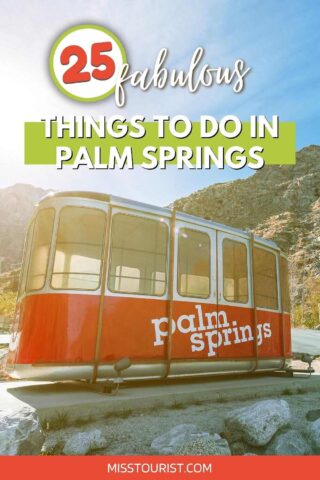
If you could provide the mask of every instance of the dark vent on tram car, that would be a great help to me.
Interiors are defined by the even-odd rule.
[[[76,191],[66,191],[62,192],[57,192],[47,195],[40,200],[39,203],[49,198],[65,197],[66,198],[74,197],[79,198],[91,199],[105,202],[109,202],[110,200],[110,195],[105,194],[96,192]]]

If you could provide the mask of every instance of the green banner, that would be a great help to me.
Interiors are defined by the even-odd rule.
[[[149,146],[154,147],[152,155],[157,156],[161,147],[169,146],[175,149],[179,147],[190,147],[194,154],[190,161],[194,165],[199,151],[205,147],[209,147],[216,153],[222,146],[226,151],[236,146],[243,148],[245,151],[244,155],[249,156],[249,149],[255,146],[263,147],[263,152],[259,154],[264,160],[266,164],[294,164],[296,151],[295,132],[295,122],[280,122],[278,138],[273,138],[267,131],[264,138],[250,138],[250,122],[242,122],[242,132],[235,138],[226,138],[220,132],[211,138],[200,138],[200,122],[192,122],[192,132],[185,138],[177,138],[169,132],[168,127],[164,138],[158,138],[158,124],[154,122],[144,122],[143,125],[146,131],[143,138],[136,139],[126,135],[122,138],[114,138],[108,135],[104,138],[100,138],[96,133],[92,133],[92,138],[70,138],[68,132],[64,132],[64,138],[57,138],[56,124],[52,122],[52,133],[51,138],[45,138],[45,122],[26,122],[25,127],[25,165],[55,165],[57,161],[57,147],[72,148],[72,157],[66,164],[72,164],[77,156],[80,148],[85,147],[93,163],[99,150],[99,160],[101,164],[108,164],[110,148],[115,146],[121,154],[126,147],[131,147],[133,164],[140,164],[146,161],[144,149]],[[168,163],[176,164],[176,158]],[[129,127],[128,132],[130,132],[131,126],[127,123]],[[234,153],[235,158],[240,154]]]

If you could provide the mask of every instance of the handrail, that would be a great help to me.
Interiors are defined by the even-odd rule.
[[[279,271],[279,280],[278,284],[280,288],[279,288],[278,292],[280,293],[279,298],[279,304],[281,319],[281,329],[282,343],[282,347],[283,361],[281,370],[285,368],[286,361],[285,350],[285,333],[284,316],[284,312],[282,298],[282,286],[281,282],[282,278],[281,265],[281,256],[280,251],[277,256],[279,264],[278,273]]]
[[[258,366],[258,356],[257,333],[257,319],[256,296],[255,286],[254,265],[254,233],[250,232],[249,242],[250,248],[250,259],[251,281],[251,291],[253,311],[253,324],[254,346],[254,357],[255,357],[253,365],[250,372],[255,372]]]
[[[103,264],[101,274],[102,275],[100,296],[98,316],[97,331],[95,352],[94,365],[91,382],[95,383],[97,378],[98,368],[100,358],[101,348],[101,342],[103,326],[104,301],[105,297],[105,292],[107,272],[109,255],[111,238],[112,209],[112,205],[109,205],[107,214],[106,235],[104,251],[103,258]]]
[[[171,362],[172,352],[172,332],[173,310],[174,283],[174,265],[175,243],[176,217],[176,211],[172,210],[171,222],[170,237],[169,265],[168,293],[168,332],[166,346],[166,364],[164,373],[162,378],[167,378],[170,373]]]

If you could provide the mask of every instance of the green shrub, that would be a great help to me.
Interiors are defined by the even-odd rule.
[[[11,291],[7,291],[0,294],[0,315],[2,315],[13,316],[14,314],[16,302],[16,293]]]

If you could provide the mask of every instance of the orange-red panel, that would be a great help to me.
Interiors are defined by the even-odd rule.
[[[156,349],[153,345],[154,330],[152,319],[167,317],[167,302],[163,300],[143,298],[110,297],[106,297],[104,305],[104,317],[100,360],[104,362],[116,360],[123,357],[129,357],[133,360],[152,359],[160,359],[164,357],[164,346],[161,346]]]
[[[19,364],[44,363],[65,363],[92,362],[94,358],[99,301],[99,296],[76,294],[53,294],[28,295],[21,303],[19,329],[20,339],[17,349],[15,362]]]
[[[27,296],[20,304],[20,317],[17,335],[16,351],[11,353],[9,361],[21,364],[52,363],[90,363],[94,362],[99,304],[99,295],[49,293]],[[254,354],[253,309],[220,305],[218,314],[216,305],[197,302],[175,301],[173,307],[172,359],[214,359],[252,357]],[[105,362],[117,360],[128,355],[132,361],[152,360],[156,361],[165,357],[165,347],[168,327],[167,312],[168,304],[165,300],[145,298],[136,298],[105,296],[100,361]],[[282,338],[281,315],[273,312],[258,311],[257,316],[258,357],[282,357]],[[285,352],[288,357],[291,352],[290,325],[290,315],[285,315]]]

